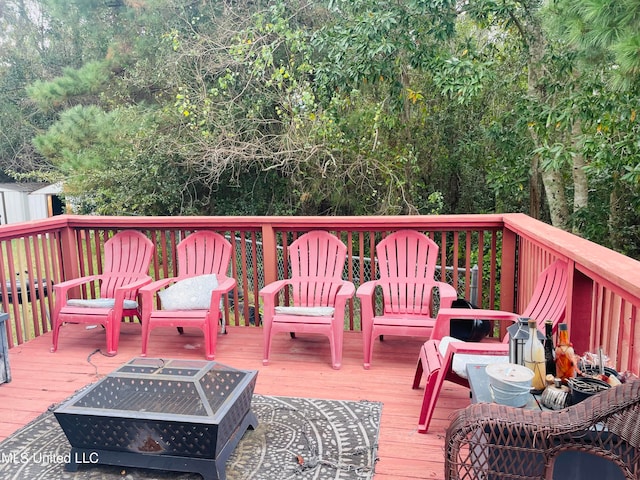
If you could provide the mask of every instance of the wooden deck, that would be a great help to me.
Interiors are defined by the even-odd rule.
[[[262,365],[262,330],[254,327],[231,327],[227,336],[219,335],[215,361],[241,369],[259,370],[255,393],[267,395],[352,400],[383,401],[376,480],[443,478],[443,450],[444,432],[451,412],[469,404],[468,390],[446,382],[428,434],[417,434],[417,422],[423,391],[411,389],[418,349],[424,340],[398,337],[386,337],[383,343],[376,341],[372,367],[368,372],[362,368],[362,342],[359,332],[345,332],[343,367],[338,372],[331,368],[328,341],[323,337],[299,335],[293,340],[286,334],[277,335],[273,341],[271,364],[266,367]],[[51,333],[9,350],[12,382],[0,386],[0,439],[4,438],[80,388],[95,381],[140,354],[140,324],[125,324],[122,331],[118,356],[107,357],[95,352],[99,349],[105,350],[103,328],[86,329],[84,325],[65,325],[61,331],[59,348],[56,353],[50,353]],[[187,329],[182,337],[173,329],[158,329],[153,331],[149,346],[148,357],[204,359],[201,332]]]

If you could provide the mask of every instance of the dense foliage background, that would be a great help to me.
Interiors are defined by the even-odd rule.
[[[524,212],[633,256],[640,257],[640,139],[636,107],[640,104],[640,4],[635,0],[472,0],[465,3],[446,0],[237,0],[4,0],[0,8],[0,169],[5,178],[63,181],[66,195],[73,198],[79,212],[116,215],[373,214]]]

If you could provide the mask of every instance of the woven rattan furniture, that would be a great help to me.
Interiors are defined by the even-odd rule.
[[[574,478],[574,472],[581,464],[587,474],[578,478],[640,479],[640,380],[634,380],[593,396],[578,404],[559,411],[538,411],[504,406],[491,403],[477,403],[456,412],[446,433],[445,448],[445,478],[465,480],[531,479]],[[558,472],[558,465],[569,463],[558,459],[564,455],[571,460],[569,473]],[[596,474],[596,469],[601,469],[606,474]]]

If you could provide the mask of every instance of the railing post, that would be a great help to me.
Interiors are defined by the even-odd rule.
[[[515,233],[507,228],[503,228],[502,251],[500,277],[500,310],[512,312],[516,311],[515,299],[516,271],[516,245],[517,237]],[[503,338],[506,333],[506,329],[508,325],[504,322],[500,322],[500,338]]]
[[[61,270],[61,276],[60,281],[63,281],[80,277],[78,262],[79,256],[77,243],[75,239],[75,231],[71,228],[67,226],[62,228],[59,232],[60,238]]]
[[[277,280],[278,271],[277,250],[276,234],[271,224],[263,224],[262,227],[263,258],[264,280],[264,285],[267,285]]]

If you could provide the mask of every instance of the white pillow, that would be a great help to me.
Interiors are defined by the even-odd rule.
[[[459,376],[463,378],[467,378],[466,366],[469,364],[482,364],[487,365],[497,363],[508,363],[510,357],[501,355],[481,355],[457,353],[453,355],[452,370]],[[439,343],[439,351],[442,357],[444,357],[448,346],[452,341],[457,342],[462,342],[458,339],[450,336],[444,336]]]
[[[285,306],[276,306],[275,309],[275,313],[284,315],[305,316],[333,316],[335,311],[334,307],[307,307]]]
[[[67,305],[74,307],[97,308],[113,308],[115,304],[115,299],[111,298],[100,298],[96,299],[67,299]],[[125,299],[123,303],[123,309],[138,309],[138,303],[133,300],[129,300]]]
[[[204,310],[209,309],[211,300],[211,292],[218,287],[217,275],[213,274],[190,277],[179,281],[169,287],[158,292],[163,310]]]

